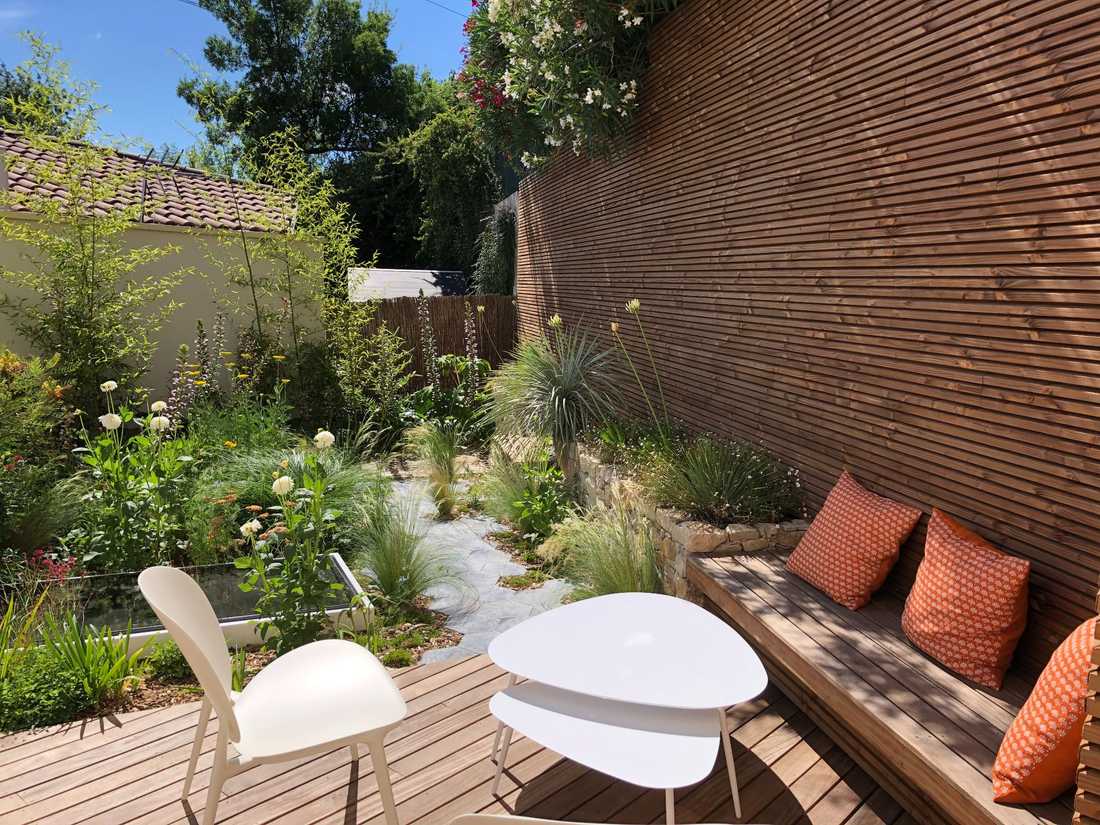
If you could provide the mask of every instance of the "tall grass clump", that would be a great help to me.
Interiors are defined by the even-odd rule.
[[[582,332],[562,330],[560,317],[552,319],[552,337],[527,340],[520,345],[513,360],[502,366],[489,380],[490,399],[487,412],[502,436],[538,436],[551,438],[557,463],[569,481],[576,477],[577,439],[580,433],[600,422],[611,409],[609,364],[611,353]]]
[[[451,580],[453,575],[443,556],[425,546],[423,532],[418,525],[416,509],[408,502],[393,502],[383,490],[378,490],[364,500],[359,509],[358,530],[362,535],[363,553],[360,564],[372,600],[388,618],[396,618],[416,612],[419,600],[431,587]]]
[[[427,474],[428,484],[440,518],[451,518],[456,504],[455,484],[458,479],[457,459],[464,446],[464,438],[461,426],[453,420],[442,421],[427,421],[411,430],[407,437],[408,452],[419,462],[423,471]]]
[[[659,593],[663,590],[657,546],[646,520],[633,518],[625,502],[617,500],[609,507],[598,506],[581,517],[567,519],[553,537],[563,550],[566,575],[576,583],[575,595],[584,598],[614,593],[635,592]]]
[[[723,441],[702,435],[689,444],[682,454],[665,456],[643,475],[643,482],[658,503],[683,511],[696,518],[718,524],[738,522],[776,521],[801,515],[801,492],[797,472],[785,467],[766,451],[751,445]]]

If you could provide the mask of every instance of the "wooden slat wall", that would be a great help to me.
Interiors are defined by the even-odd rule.
[[[465,354],[465,303],[469,302],[479,333],[479,356],[489,361],[492,366],[497,367],[514,349],[516,334],[516,302],[512,296],[496,295],[472,295],[468,296],[435,296],[427,298],[438,354]],[[426,372],[420,341],[420,328],[417,297],[400,297],[380,300],[377,312],[365,331],[368,335],[381,321],[401,333],[412,352],[412,368],[416,374],[411,386],[418,387],[423,385]],[[479,313],[477,307],[484,307],[484,311]]]
[[[637,295],[675,414],[696,427],[762,442],[801,469],[811,508],[817,508],[844,463],[872,488],[886,495],[957,514],[1010,551],[1034,561],[1032,616],[1019,658],[1033,670],[1092,608],[1100,562],[1100,183],[1100,3],[1059,0],[793,0],[691,0],[654,32],[643,109],[629,150],[609,162],[564,155],[522,184],[519,201],[518,291],[521,335],[535,333],[549,313],[605,333],[609,318],[618,317],[638,362],[640,342],[621,305]],[[922,554],[923,526],[908,544],[888,587],[906,593]]]

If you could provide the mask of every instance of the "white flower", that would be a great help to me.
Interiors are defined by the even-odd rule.
[[[167,416],[159,415],[151,418],[149,425],[152,430],[156,432],[163,432],[168,430],[171,425],[170,419]]]
[[[276,479],[272,485],[272,491],[278,496],[285,496],[291,493],[295,487],[294,480],[289,476],[283,475]]]
[[[108,430],[114,430],[119,428],[122,423],[122,418],[118,415],[114,413],[108,413],[99,417],[99,421],[104,428]]]
[[[330,432],[326,430],[320,430],[313,438],[314,444],[317,449],[326,449],[332,446],[335,442],[335,436]]]
[[[167,410],[167,404],[164,400],[159,400],[152,403],[150,408],[152,412],[159,413],[163,412]]]
[[[101,383],[100,388],[102,392],[107,393],[111,392],[118,389],[118,385],[116,381],[112,380],[109,380]]]
[[[250,538],[264,529],[263,526],[257,519],[253,519],[240,526],[240,534],[246,538]]]

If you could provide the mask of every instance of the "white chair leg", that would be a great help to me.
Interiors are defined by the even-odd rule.
[[[725,707],[718,710],[720,721],[720,727],[724,753],[734,806],[735,814],[739,820],[741,816],[741,807],[730,733],[728,725],[728,720]]]
[[[502,746],[498,757],[496,771],[491,793],[492,796],[497,796],[499,787],[507,757],[513,731],[512,727],[505,727]]]
[[[674,796],[674,790],[670,788],[665,791],[666,824],[667,825],[675,825]]]
[[[221,791],[228,774],[228,727],[220,722],[215,755],[207,796],[202,825],[214,825],[216,813],[220,798]]]
[[[387,825],[398,825],[395,802],[390,781],[389,769],[385,754],[383,741],[384,737],[379,737],[368,742],[375,775],[383,807]]]
[[[182,799],[186,800],[189,795],[201,749],[201,745],[205,735],[211,712],[211,705],[208,699],[204,697],[201,706],[187,773],[182,792]]]

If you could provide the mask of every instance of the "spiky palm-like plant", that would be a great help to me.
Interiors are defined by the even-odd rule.
[[[608,390],[610,386],[609,363],[611,352],[582,332],[556,328],[552,339],[538,338],[523,342],[517,350],[514,360],[501,367],[489,381],[491,397],[488,413],[502,435],[525,435],[548,436],[552,439],[555,457],[567,480],[575,478],[576,462],[576,441],[582,431],[601,420],[611,408]]]

